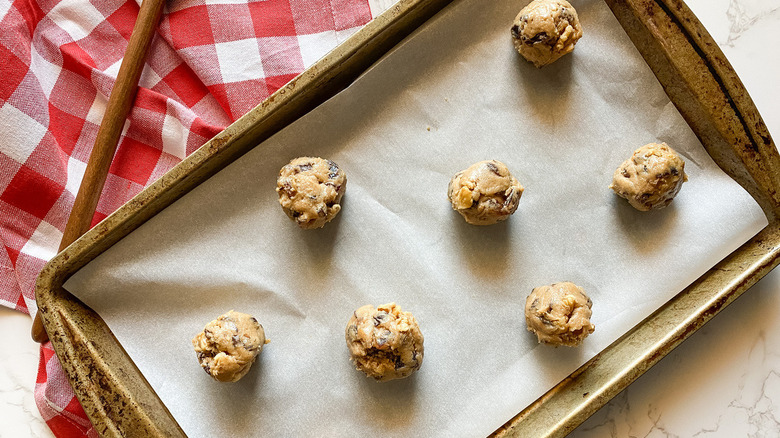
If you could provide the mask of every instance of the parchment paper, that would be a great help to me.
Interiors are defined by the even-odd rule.
[[[749,195],[715,166],[602,1],[575,1],[585,32],[574,53],[539,71],[515,53],[508,33],[513,18],[526,1],[458,0],[442,12],[345,91],[230,166],[141,227],[77,273],[65,286],[102,316],[186,432],[192,436],[486,436],[764,227],[766,220]],[[342,332],[353,309],[392,301],[415,314],[426,339],[422,370],[402,381],[376,383],[352,368]],[[274,189],[278,170],[291,159],[306,154],[334,159],[349,175],[341,216],[321,230],[300,230],[281,212]],[[248,376],[235,385],[214,382],[200,369],[189,341],[210,320],[231,309],[256,315],[271,340]],[[607,189],[613,171],[636,148],[651,141],[666,141],[684,155],[690,180],[668,209],[639,213]],[[576,282],[592,296],[596,330],[579,349],[541,347],[524,325],[523,304],[532,287],[565,279]],[[445,193],[452,174],[485,158],[504,161],[526,188],[517,213],[507,222],[488,227],[469,226],[451,208]]]

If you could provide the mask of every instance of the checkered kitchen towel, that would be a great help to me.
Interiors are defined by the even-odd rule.
[[[56,252],[139,8],[135,0],[0,0],[0,245],[0,304],[35,315],[34,281],[41,268]],[[93,220],[93,226],[209,139],[349,36],[391,2],[384,0],[173,0],[168,2],[143,73],[136,102],[122,137]],[[43,345],[35,394],[39,410],[57,436],[96,436],[65,378],[50,344]]]

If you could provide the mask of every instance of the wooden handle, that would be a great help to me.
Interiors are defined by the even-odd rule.
[[[146,57],[162,13],[165,0],[143,0],[115,83],[111,91],[106,110],[100,125],[92,151],[59,247],[60,252],[89,230],[125,122],[131,110]],[[42,343],[49,340],[39,314],[33,320],[32,336],[35,341]]]
[[[59,247],[60,251],[68,246],[89,229],[101,193],[125,122],[131,110],[138,82],[143,69],[147,52],[149,48],[162,12],[164,0],[144,0],[142,4],[115,83],[111,92],[104,116],[97,134],[96,140]]]

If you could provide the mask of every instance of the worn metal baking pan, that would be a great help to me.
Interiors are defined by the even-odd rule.
[[[740,80],[710,35],[681,0],[605,0],[670,97],[716,163],[755,198],[768,218],[768,226],[694,282],[675,297],[496,431],[495,436],[564,436],[780,263],[780,157],[766,128]],[[105,436],[185,436],[179,426],[100,317],[61,287],[72,274],[170,204],[270,136],[344,88],[376,60],[452,0],[401,0],[295,79],[246,114],[51,260],[42,271],[36,283],[36,298],[47,331],[78,398],[99,433]]]

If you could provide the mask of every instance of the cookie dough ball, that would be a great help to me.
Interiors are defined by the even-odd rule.
[[[566,0],[534,0],[520,11],[514,21],[511,31],[514,45],[517,50],[524,58],[540,68],[555,61],[562,56],[572,51],[576,43],[582,36],[582,30],[576,10]]]
[[[335,217],[341,209],[340,201],[345,191],[347,179],[345,174],[334,161],[313,157],[300,157],[293,160],[281,169],[277,181],[277,191],[280,203],[285,213],[303,229],[321,228]]]
[[[526,299],[525,313],[528,330],[535,333],[540,343],[573,347],[578,345],[591,333],[595,330],[595,326],[590,322],[592,301],[584,292],[582,288],[570,282],[562,282],[535,288]]]
[[[496,160],[477,162],[465,170],[454,175],[449,184],[448,196],[454,209],[463,216],[468,223],[476,225],[490,225],[507,219],[517,208],[524,189],[517,179],[511,175],[505,164]]]
[[[346,327],[345,336],[352,360],[358,369],[378,381],[385,381],[407,377],[420,368],[423,360],[423,337],[416,320],[410,312],[404,312],[394,303],[379,306],[375,309],[370,305],[363,306],[354,312]]]
[[[687,176],[684,171],[685,163],[677,153],[665,143],[651,143],[637,149],[632,156],[618,167],[613,176],[613,181],[609,188],[613,189],[617,195],[626,199],[636,210],[645,211],[663,208],[670,204],[681,188],[683,182],[687,181]]]
[[[264,330],[255,318],[247,314],[231,311],[208,323],[202,332],[197,334],[192,341],[196,353],[201,366],[205,371],[217,381],[226,382],[236,382],[246,374],[265,344],[269,342],[265,337]]]

